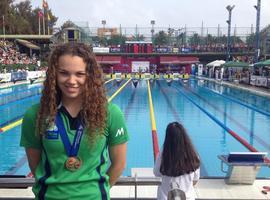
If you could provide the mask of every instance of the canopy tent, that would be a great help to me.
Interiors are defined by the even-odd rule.
[[[270,59],[268,60],[267,60],[255,63],[254,66],[255,67],[259,67],[270,66]]]
[[[17,42],[26,47],[30,49],[39,50],[41,50],[39,49],[41,48],[36,45],[26,40],[18,39],[16,39]]]
[[[246,68],[250,67],[250,64],[245,62],[240,62],[230,61],[225,63],[221,66],[226,67],[231,67],[242,68]]]
[[[206,66],[209,67],[219,67],[226,62],[223,60],[216,60],[214,61],[213,61],[207,64]]]

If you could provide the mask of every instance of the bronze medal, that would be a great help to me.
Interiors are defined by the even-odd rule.
[[[65,168],[70,171],[74,171],[78,170],[81,166],[82,162],[80,158],[76,157],[70,157],[66,160],[65,164]]]

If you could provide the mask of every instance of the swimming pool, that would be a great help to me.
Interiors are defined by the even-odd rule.
[[[201,175],[205,177],[220,177],[225,175],[220,168],[220,161],[217,156],[223,154],[227,154],[233,151],[250,151],[240,143],[225,130],[224,127],[233,131],[255,148],[258,150],[270,153],[270,116],[270,107],[268,98],[257,96],[247,92],[206,81],[202,82],[192,78],[187,84],[183,84],[178,81],[173,81],[172,85],[168,86],[165,80],[151,81],[150,83],[156,122],[159,147],[161,148],[163,143],[166,125],[170,122],[175,121],[179,121],[184,124],[202,160]],[[127,163],[127,167],[123,174],[127,176],[131,174],[131,168],[144,168],[153,167],[154,161],[152,142],[150,113],[146,80],[140,80],[136,88],[131,82],[111,101],[118,105],[122,110],[125,116],[130,136],[130,140],[128,144]],[[32,85],[16,86],[9,91],[5,91],[0,90],[0,96],[3,94],[2,98],[10,98],[0,105],[0,109],[2,114],[0,118],[0,127],[20,118],[28,107],[38,102],[40,97],[41,85],[36,84]],[[0,134],[0,144],[3,152],[0,156],[0,174],[28,174],[29,172],[25,155],[23,149],[19,147],[20,133],[20,126],[16,126]],[[125,81],[123,80],[119,85],[116,81],[112,81],[106,84],[108,96],[111,96]],[[259,173],[259,177],[269,177],[270,172],[270,168],[262,168]]]

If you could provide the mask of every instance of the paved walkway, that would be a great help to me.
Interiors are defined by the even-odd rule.
[[[270,180],[256,180],[253,185],[226,185],[223,179],[200,179],[198,183],[195,188],[196,195],[196,199],[220,199],[224,200],[233,199],[245,200],[250,199],[260,200],[265,199],[270,199],[270,191],[267,195],[262,193],[263,186],[270,186]],[[34,197],[30,187],[26,189],[0,189],[0,199],[15,198],[29,198],[33,199]],[[129,198],[134,199],[135,195],[135,186],[114,186],[111,190],[111,198],[115,198],[120,199]],[[137,198],[144,199],[155,199],[157,194],[157,186],[137,186]]]

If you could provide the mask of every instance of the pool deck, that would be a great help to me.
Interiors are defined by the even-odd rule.
[[[256,94],[262,96],[269,97],[270,99],[270,88],[261,87],[255,86],[239,83],[231,82],[227,81],[223,81],[210,78],[204,77],[197,77],[197,78],[210,81],[217,83],[221,85],[227,85],[227,86],[243,90]]]
[[[15,83],[12,82],[0,83],[0,89],[8,88],[11,87],[24,84],[30,84],[30,81],[28,80],[22,80],[24,81],[19,81]],[[44,78],[40,78],[35,81],[34,82],[33,84],[40,83],[44,81]]]
[[[256,180],[253,185],[229,185],[225,184],[224,179],[200,179],[198,183],[195,187],[196,199],[239,199],[237,200],[244,199],[270,199],[270,191],[267,195],[262,193],[263,186],[270,186],[270,180]],[[114,186],[111,190],[111,198],[134,198],[135,190],[134,186]],[[137,186],[137,190],[138,198],[143,199],[152,198],[150,199],[155,199],[157,194],[157,186]]]
[[[256,180],[253,185],[227,185],[224,181],[224,179],[200,179],[198,183],[195,187],[196,199],[223,199],[221,200],[236,199],[240,200],[253,199],[257,200],[266,199],[270,199],[270,191],[267,195],[262,193],[263,186],[270,186],[270,180]],[[33,199],[34,197],[30,187],[26,189],[0,189],[0,199],[18,198],[19,199]],[[111,199],[134,199],[135,193],[135,186],[114,186],[111,190]],[[157,191],[157,186],[137,186],[137,199],[156,199]]]

